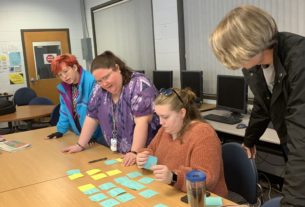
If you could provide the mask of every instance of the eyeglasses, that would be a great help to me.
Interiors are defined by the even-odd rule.
[[[109,79],[111,75],[113,72],[113,70],[110,71],[112,72],[110,72],[106,75],[105,76],[98,80],[96,80],[97,84],[101,84]]]
[[[68,67],[68,69],[66,68],[64,69],[59,73],[56,75],[60,78],[66,77],[69,72],[72,68],[73,67]]]
[[[184,105],[184,103],[182,99],[176,91],[172,88],[164,89],[166,88],[161,88],[159,92],[161,94],[165,96],[171,96],[173,93],[176,94],[176,95],[182,104]]]

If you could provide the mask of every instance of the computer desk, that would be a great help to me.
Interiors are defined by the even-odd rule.
[[[245,129],[238,129],[236,128],[237,124],[232,125],[218,122],[207,120],[205,120],[213,126],[216,131],[226,133],[232,135],[238,136],[243,138],[245,134]],[[272,144],[279,145],[280,143],[279,137],[274,129],[267,128],[265,132],[260,139],[261,142],[271,143]],[[231,112],[229,112],[224,110],[208,110],[210,111],[205,111],[200,114],[205,115],[212,113],[213,114],[222,115],[226,115]],[[248,125],[249,119],[249,115],[247,114],[248,115],[243,115],[241,124],[242,123]]]

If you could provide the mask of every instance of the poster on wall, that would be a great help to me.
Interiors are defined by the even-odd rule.
[[[24,77],[23,73],[10,73],[9,76],[10,83],[11,85],[20,84],[24,84]]]
[[[53,41],[51,42],[33,42],[34,58],[35,62],[35,66],[36,76],[38,80],[55,78],[51,71],[51,63],[54,58],[58,55],[61,54],[61,43],[57,41]]]
[[[5,54],[0,54],[0,72],[3,72],[8,70],[9,69],[8,56]]]

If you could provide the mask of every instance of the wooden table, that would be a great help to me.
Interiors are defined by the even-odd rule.
[[[43,117],[47,116],[51,114],[55,106],[56,105],[25,105],[23,106],[17,106],[16,108],[16,112],[0,116],[0,122],[9,122],[26,120]]]
[[[66,134],[63,138],[51,140],[44,139],[48,134],[55,131],[55,127],[51,127],[41,129],[13,134],[4,136],[8,139],[18,140],[32,144],[32,147],[14,153],[2,152],[0,155],[0,162],[1,166],[0,175],[0,206],[11,207],[21,206],[26,207],[38,207],[42,206],[59,207],[73,206],[77,207],[86,206],[101,206],[90,200],[88,195],[83,194],[77,187],[83,185],[91,183],[97,187],[102,184],[108,182],[112,182],[137,198],[122,204],[118,206],[153,206],[159,203],[166,204],[167,206],[184,207],[188,205],[179,200],[185,193],[179,191],[168,185],[155,181],[149,184],[145,184],[146,188],[158,192],[159,194],[150,198],[146,199],[140,196],[138,191],[131,190],[119,184],[115,183],[114,178],[125,176],[129,172],[139,171],[146,176],[153,177],[152,172],[136,168],[136,166],[124,167],[119,163],[112,165],[106,165],[102,162],[98,162],[89,164],[88,161],[104,157],[111,159],[120,158],[120,154],[114,153],[104,146],[99,145],[95,145],[82,152],[74,154],[65,154],[60,151],[64,146],[71,145],[77,141],[77,137],[71,133]],[[109,170],[119,169],[123,173],[113,176],[109,176],[100,180],[96,181],[84,172],[94,168],[98,168],[105,172]],[[72,181],[66,176],[66,171],[72,169],[80,169],[85,176]],[[227,200],[223,199],[225,205],[235,204]],[[100,191],[110,198],[107,191]]]

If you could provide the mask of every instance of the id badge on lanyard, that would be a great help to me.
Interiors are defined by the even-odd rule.
[[[112,151],[116,152],[117,150],[117,131],[115,130],[112,131],[112,136],[110,142],[111,140],[110,147],[111,151]]]

